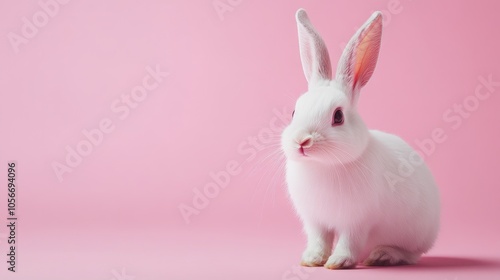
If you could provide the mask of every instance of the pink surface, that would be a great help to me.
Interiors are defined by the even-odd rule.
[[[16,273],[6,272],[6,187],[0,193],[0,279],[121,279],[122,270],[137,280],[166,279],[418,279],[500,279],[500,207],[497,169],[500,164],[499,123],[500,90],[498,1],[289,1],[141,1],[71,1],[46,8],[52,15],[44,22],[44,7],[32,0],[0,2],[0,75],[2,98],[0,105],[0,165],[0,181],[6,182],[7,162],[14,160],[18,163],[18,260]],[[385,16],[383,40],[378,65],[360,100],[360,111],[368,126],[398,134],[423,153],[436,178],[442,194],[442,228],[436,247],[416,266],[335,271],[317,268],[293,274],[305,243],[299,223],[286,196],[282,171],[282,158],[277,154],[279,130],[289,119],[296,97],[307,89],[299,58],[294,11],[303,6],[328,46],[334,66],[346,41],[374,10],[383,10]],[[209,196],[186,223],[178,207],[193,207],[194,195],[206,187]],[[88,155],[72,159],[71,171],[58,176],[52,166],[65,163],[69,151],[79,149]],[[36,32],[24,26],[36,16]],[[428,140],[441,130],[446,136],[438,141]],[[23,43],[11,44],[13,31]],[[227,179],[216,187],[214,177]],[[156,68],[168,74],[152,75]],[[89,133],[95,144],[86,140]]]

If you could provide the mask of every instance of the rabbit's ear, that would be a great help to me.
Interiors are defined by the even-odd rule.
[[[305,10],[299,9],[296,14],[296,17],[298,29],[300,54],[303,70],[306,78],[310,86],[320,83],[323,81],[328,81],[332,79],[332,70],[328,51],[324,42],[313,26],[309,19]]]
[[[382,16],[381,12],[374,12],[368,20],[356,33],[351,39],[345,48],[339,62],[336,75],[336,79],[345,87],[355,94],[358,90],[366,84],[372,75],[377,62],[381,42],[382,30]]]

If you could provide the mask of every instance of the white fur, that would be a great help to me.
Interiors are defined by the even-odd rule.
[[[301,263],[307,266],[324,265],[328,268],[351,268],[364,259],[366,265],[391,265],[416,262],[420,256],[431,248],[438,234],[440,205],[438,190],[431,173],[425,164],[414,165],[411,174],[401,174],[398,170],[404,160],[415,159],[415,153],[409,145],[397,136],[374,130],[368,130],[358,113],[356,106],[360,88],[370,79],[375,67],[380,45],[382,26],[381,14],[377,12],[365,23],[349,42],[340,61],[335,80],[331,80],[331,73],[326,69],[330,64],[325,44],[310,22],[304,10],[298,10],[297,15],[302,60],[305,74],[309,82],[309,90],[297,100],[294,117],[292,121],[282,134],[282,148],[287,158],[286,177],[290,197],[299,216],[303,222],[308,241]],[[342,125],[332,126],[332,115],[338,107],[344,111],[344,121]],[[395,183],[388,179],[387,174],[401,176],[402,180]],[[334,239],[336,244],[332,254]],[[301,142],[304,154],[300,151]]]

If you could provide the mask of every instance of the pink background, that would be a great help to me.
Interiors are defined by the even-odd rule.
[[[168,279],[304,279],[420,279],[500,279],[500,214],[498,170],[500,164],[499,127],[500,86],[456,127],[442,118],[444,113],[472,97],[481,76],[500,82],[499,1],[387,1],[219,1],[234,5],[220,18],[211,1],[69,1],[16,53],[9,40],[9,31],[20,35],[24,17],[30,18],[41,9],[37,1],[1,1],[0,7],[0,85],[2,97],[0,104],[0,180],[6,186],[7,162],[14,159],[18,164],[18,273],[6,273],[6,187],[0,193],[0,241],[1,279],[116,279],[122,268],[137,280]],[[288,273],[298,264],[305,242],[299,223],[286,196],[278,147],[279,133],[268,143],[257,140],[264,148],[251,158],[237,147],[249,148],[249,138],[266,136],[276,111],[291,112],[295,100],[306,88],[298,53],[297,33],[294,12],[303,6],[328,45],[335,66],[343,45],[374,10],[384,10],[386,16],[381,53],[375,74],[362,93],[359,109],[369,127],[396,133],[417,148],[416,141],[431,137],[433,129],[442,128],[448,137],[426,159],[434,173],[442,194],[442,229],[436,246],[417,266],[333,271],[321,268],[311,269],[299,277]],[[108,117],[115,127],[60,183],[51,166],[54,161],[64,163],[67,146],[74,147],[86,138],[81,131],[94,129]],[[180,204],[192,205],[193,189],[201,190],[213,180],[208,174],[221,171],[233,160],[241,166],[240,174],[230,177],[230,183],[186,224],[178,208]],[[139,85],[148,74],[146,66],[158,66],[170,74],[123,120],[110,109],[113,102]]]

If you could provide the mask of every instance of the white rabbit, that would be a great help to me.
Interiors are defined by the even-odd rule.
[[[428,251],[433,245],[438,233],[440,209],[439,193],[431,173],[419,155],[403,140],[397,136],[374,130],[368,130],[357,111],[357,103],[361,88],[368,82],[375,68],[380,47],[382,30],[382,14],[376,11],[347,44],[339,63],[335,79],[333,79],[328,51],[323,40],[312,25],[305,11],[301,9],[295,14],[298,26],[301,59],[309,90],[298,98],[292,120],[282,133],[281,141],[282,149],[286,157],[286,178],[289,194],[299,217],[302,221],[307,238],[307,246],[303,254],[301,264],[305,266],[324,266],[329,269],[352,268],[364,260],[364,265],[392,265],[416,263],[422,254]],[[401,173],[402,162],[417,162],[409,172]]]

